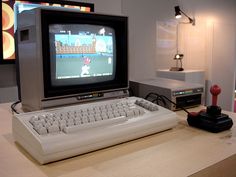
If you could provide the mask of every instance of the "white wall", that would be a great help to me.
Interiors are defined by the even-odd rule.
[[[155,70],[155,28],[154,24],[155,20],[154,16],[150,10],[149,4],[142,1],[138,1],[136,2],[127,0],[129,1],[123,1],[122,7],[123,13],[129,17],[129,67],[129,74],[131,79],[136,79],[147,78],[152,77]]]
[[[157,40],[156,25],[160,22],[170,21],[174,19],[174,6],[177,5],[190,16],[196,18],[196,26],[188,25],[181,25],[180,30],[180,49],[185,54],[183,64],[185,69],[202,69],[206,71],[207,91],[209,94],[209,84],[219,84],[223,90],[219,100],[219,105],[226,110],[232,110],[233,104],[234,77],[236,56],[235,53],[235,34],[236,0],[230,0],[225,1],[219,0],[171,0],[167,1],[159,0],[151,0],[147,1],[135,0],[122,0],[122,7],[123,13],[129,16],[129,20],[130,66],[130,76],[132,79],[141,78],[149,78],[155,76],[156,69],[163,69],[170,68],[173,64],[173,58],[174,52],[170,49],[169,53],[165,55],[158,55]],[[208,103],[211,98],[208,94]]]
[[[129,57],[130,61],[129,64],[129,70],[130,78],[135,80],[136,79],[143,79],[153,77],[155,77],[156,63],[156,21],[159,19],[170,19],[173,11],[174,0],[162,1],[164,0],[151,0],[147,1],[137,0],[122,0],[122,12],[129,17]]]

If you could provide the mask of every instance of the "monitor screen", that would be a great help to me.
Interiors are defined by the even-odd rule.
[[[105,26],[86,24],[54,24],[49,26],[50,45],[51,71],[51,77],[52,85],[55,86],[77,85],[78,83],[81,85],[102,82],[112,80],[114,79],[116,66],[116,53],[115,51],[116,47],[115,36],[115,32],[113,28]]]
[[[127,65],[128,61],[127,50],[127,17],[89,13],[80,13],[73,10],[65,11],[56,10],[50,11],[42,9],[41,14],[42,23],[41,26],[41,38],[43,49],[42,51],[43,57],[44,91],[45,97],[62,96],[69,94],[79,94],[95,92],[101,92],[105,90],[113,90],[127,87],[128,79]]]

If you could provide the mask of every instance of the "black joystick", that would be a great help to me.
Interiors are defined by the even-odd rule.
[[[230,119],[228,115],[221,113],[221,109],[218,105],[217,107],[217,96],[220,94],[221,90],[219,86],[217,85],[213,85],[210,89],[210,91],[212,95],[212,105],[207,107],[207,109],[206,110],[202,110],[199,112],[192,112],[188,114],[188,116],[187,120],[189,125],[215,133],[230,129],[232,127],[233,123],[233,122],[231,118]]]

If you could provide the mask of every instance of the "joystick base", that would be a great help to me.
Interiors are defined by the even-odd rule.
[[[195,127],[206,130],[211,132],[216,133],[226,130],[230,129],[232,127],[233,123],[232,119],[227,115],[222,113],[221,114],[221,109],[218,105],[217,107],[217,96],[220,94],[221,90],[219,86],[217,85],[213,85],[210,89],[210,91],[212,95],[212,105],[207,107],[207,110],[201,111],[197,113],[196,112],[190,113],[188,113],[187,121],[189,125]]]
[[[189,114],[187,120],[188,124],[191,126],[205,130],[209,131],[210,132],[217,133],[226,130],[230,129],[232,127],[233,123],[232,119],[227,115],[222,113],[215,115],[208,114],[207,112],[199,112],[199,114],[195,115],[193,115]]]

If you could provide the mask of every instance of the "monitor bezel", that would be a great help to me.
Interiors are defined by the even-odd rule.
[[[44,98],[49,99],[57,97],[64,97],[76,95],[81,95],[85,94],[102,92],[109,91],[119,90],[128,88],[128,21],[127,17],[111,15],[96,14],[92,13],[88,13],[69,11],[52,11],[43,9],[41,12],[41,16],[42,28],[41,26],[43,42],[42,40],[43,64],[43,71],[44,93]],[[51,78],[51,64],[49,58],[50,58],[49,37],[49,24],[64,24],[66,23],[71,24],[90,24],[94,25],[107,26],[112,28],[115,30],[116,52],[116,69],[115,78],[112,80],[99,83],[83,85],[59,86],[53,86]]]
[[[48,3],[64,5],[80,6],[89,7],[91,12],[94,12],[94,5],[93,3],[89,3],[81,2],[70,0],[71,1],[63,0],[59,0],[61,1],[55,0],[20,0],[18,1],[33,3]],[[3,56],[3,44],[4,43],[0,42],[0,65],[3,64],[15,64],[17,59],[17,55],[16,38],[15,40],[15,58],[13,59],[4,59]],[[2,31],[4,31],[1,29],[0,37],[0,41],[3,41]],[[0,6],[1,18],[2,16],[2,4],[1,2]],[[0,25],[2,28],[2,17],[0,20]],[[15,36],[14,37],[15,39]]]

